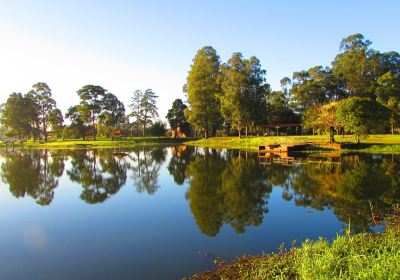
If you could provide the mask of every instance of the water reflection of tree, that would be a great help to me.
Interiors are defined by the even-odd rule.
[[[399,164],[392,160],[387,159],[375,161],[368,157],[350,156],[352,157],[343,157],[341,165],[312,164],[306,165],[298,169],[291,183],[292,191],[296,205],[303,206],[309,206],[315,209],[322,210],[326,208],[331,208],[339,219],[347,224],[350,221],[354,230],[368,230],[370,225],[377,224],[392,204],[400,201],[400,192],[399,175],[400,169]]]
[[[149,194],[154,194],[160,186],[159,187],[158,180],[159,172],[162,164],[165,160],[166,154],[166,149],[158,147],[136,147],[130,155],[131,162],[130,169],[132,172],[132,179],[137,191],[141,193],[145,191]]]
[[[187,146],[173,146],[175,147],[171,147],[171,151],[172,155],[168,165],[167,168],[170,173],[173,177],[176,184],[181,185],[183,184],[186,178],[185,174],[187,167],[192,159],[195,151],[195,148]]]
[[[247,226],[261,224],[264,215],[267,211],[267,194],[271,192],[271,188],[265,179],[265,171],[254,158],[244,158],[234,155],[230,152],[225,156],[215,150],[204,149],[204,153],[197,154],[187,167],[186,174],[189,181],[189,187],[186,194],[193,215],[197,225],[202,232],[209,236],[216,236],[224,223],[230,224],[237,232],[244,232]]]
[[[49,205],[52,201],[54,197],[54,190],[58,185],[58,178],[64,173],[64,156],[61,151],[36,150],[31,151],[23,151],[10,154],[10,153],[4,155],[5,160],[1,167],[1,177],[3,182],[9,185],[10,191],[15,197],[24,197],[28,195],[35,199],[39,205]]]
[[[83,188],[81,195],[81,199],[88,203],[93,204],[105,201],[109,197],[117,192],[126,183],[126,174],[129,164],[127,161],[119,156],[121,154],[114,154],[113,151],[107,150],[77,150],[70,154],[71,160],[71,169],[67,171],[70,180],[79,183]]]

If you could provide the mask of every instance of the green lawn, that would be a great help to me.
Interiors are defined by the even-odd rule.
[[[256,137],[247,137],[242,138],[234,137],[215,137],[207,139],[194,140],[186,143],[186,144],[191,145],[214,148],[246,149],[257,150],[259,145],[272,144],[280,143],[281,144],[305,142],[310,142],[319,143],[328,142],[329,138],[326,136],[313,136],[278,136]],[[357,151],[376,153],[400,153],[400,135],[371,135],[366,139],[362,140],[360,147]],[[336,136],[335,139],[338,142],[354,142],[354,138],[350,134],[345,136]]]
[[[53,149],[76,148],[104,148],[121,147],[119,148],[127,147],[131,147],[139,145],[163,145],[180,144],[189,139],[176,139],[164,137],[135,137],[122,140],[101,139],[93,140],[79,140],[73,139],[69,140],[50,140],[45,143],[31,140],[24,142],[23,147],[26,148]],[[19,143],[14,146],[19,147]],[[4,142],[1,146],[5,147]]]
[[[52,149],[61,148],[96,148],[131,147],[139,145],[166,145],[185,144],[189,145],[213,148],[246,149],[257,151],[259,145],[272,144],[278,143],[282,144],[304,142],[328,142],[328,136],[274,136],[262,137],[215,137],[207,139],[196,139],[190,138],[176,139],[164,137],[135,137],[121,140],[99,139],[95,141],[91,140],[51,140],[46,143],[33,142],[31,140],[24,143],[24,148],[47,148]],[[400,135],[370,135],[368,138],[363,140],[359,148],[355,151],[373,153],[400,154]],[[335,136],[337,142],[354,142],[353,136]],[[0,143],[0,147],[5,147],[4,143]]]

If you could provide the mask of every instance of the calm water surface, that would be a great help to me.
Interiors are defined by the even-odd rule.
[[[321,235],[331,240],[350,222],[353,231],[381,230],[381,219],[392,204],[400,201],[400,169],[399,158],[394,156],[344,155],[330,154],[328,158],[318,156],[298,158],[301,162],[285,164],[276,159],[267,159],[260,163],[257,155],[237,151],[204,149],[181,146],[172,148],[142,147],[131,149],[83,150],[48,150],[0,151],[0,279],[179,279],[197,272],[214,268],[213,260],[218,256],[228,261],[242,254],[258,254],[275,251],[282,242],[290,245],[292,240],[316,239]]]

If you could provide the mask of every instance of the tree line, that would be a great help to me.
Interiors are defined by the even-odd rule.
[[[330,133],[332,142],[335,133],[354,133],[358,141],[363,136],[369,133],[386,131],[390,126],[392,134],[397,131],[400,117],[400,54],[394,51],[383,52],[370,48],[371,42],[361,34],[355,34],[344,38],[340,44],[340,51],[333,61],[331,67],[317,66],[293,73],[292,78],[284,77],[281,81],[281,90],[274,92],[266,81],[266,71],[262,69],[260,62],[256,57],[244,58],[241,53],[234,53],[226,63],[222,63],[215,49],[209,46],[200,49],[193,60],[184,89],[187,94],[188,107],[185,114],[188,121],[207,138],[210,134],[215,136],[220,130],[227,134],[248,134],[248,130],[255,131],[257,123],[279,123],[302,122],[304,128],[308,128],[320,133]]]
[[[355,134],[357,142],[368,133],[387,132],[397,133],[400,119],[400,54],[394,51],[382,52],[371,48],[371,41],[365,39],[362,34],[353,34],[343,39],[340,45],[339,52],[334,59],[331,67],[316,66],[306,70],[294,72],[291,78],[285,77],[281,79],[281,89],[274,92],[266,81],[266,73],[257,57],[246,58],[239,52],[233,53],[226,63],[222,63],[215,49],[210,46],[202,47],[195,55],[183,89],[188,100],[176,99],[166,117],[175,137],[181,132],[187,135],[202,135],[206,137],[218,135],[244,135],[264,133],[258,124],[302,123],[303,131],[311,130],[315,133],[330,135],[330,140],[334,142],[334,135],[340,133]],[[79,104],[70,107],[64,116],[58,108],[47,83],[36,83],[27,94],[12,93],[0,109],[2,130],[21,139],[30,137],[47,141],[48,128],[58,137],[73,138],[81,138],[101,136],[113,137],[113,131],[120,130],[137,136],[156,135],[165,135],[166,126],[162,121],[153,122],[159,116],[156,101],[158,96],[150,89],[144,91],[136,90],[131,97],[130,112],[126,112],[124,105],[116,96],[100,86],[87,85],[78,90]],[[70,125],[64,125],[64,117],[70,121]]]
[[[58,139],[58,137],[74,139],[92,137],[95,141],[98,134],[104,137],[113,137],[113,131],[118,130],[131,131],[136,130],[136,135],[145,136],[147,130],[152,135],[165,135],[166,128],[164,123],[160,121],[153,123],[154,118],[158,116],[156,102],[157,96],[150,88],[144,91],[136,90],[133,94],[130,106],[132,112],[126,113],[124,104],[112,93],[100,86],[92,85],[85,85],[76,92],[80,100],[79,104],[69,107],[65,115],[65,119],[69,119],[70,125],[64,125],[64,116],[57,107],[50,88],[46,83],[41,82],[33,85],[32,90],[24,94],[15,92],[10,95],[5,103],[1,105],[0,112],[1,116],[0,120],[6,136],[12,136],[24,139],[31,137],[35,140],[42,139],[47,142],[49,127]]]

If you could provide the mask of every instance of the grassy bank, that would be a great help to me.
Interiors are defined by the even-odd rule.
[[[196,139],[190,138],[176,139],[164,137],[137,137],[121,140],[99,139],[95,141],[91,140],[52,140],[46,143],[42,143],[37,141],[31,141],[24,142],[23,147],[26,148],[52,149],[79,148],[111,148],[116,147],[125,148],[140,145],[172,145],[181,144],[204,147],[214,148],[243,149],[257,151],[259,145],[272,144],[282,144],[304,142],[324,143],[328,141],[327,136],[271,136],[267,137],[246,137],[242,138],[236,137],[215,137],[207,139]],[[370,135],[367,139],[363,140],[359,148],[351,150],[352,151],[371,153],[390,154],[400,154],[400,135]],[[336,136],[336,141],[341,142],[354,142],[353,136]],[[0,142],[0,147],[6,147],[4,143]],[[14,147],[21,147],[17,143]],[[343,151],[348,153],[348,150]]]
[[[188,141],[186,144],[204,147],[215,148],[246,149],[257,151],[259,145],[272,144],[278,144],[297,143],[304,142],[325,143],[329,140],[327,136],[269,136],[267,137],[249,137],[245,138],[231,137],[217,137],[206,139]],[[366,139],[364,139],[357,149],[351,151],[374,153],[396,154],[400,154],[400,135],[371,135]],[[336,136],[335,140],[339,142],[349,142],[354,143],[354,138],[351,136]]]
[[[138,137],[121,140],[99,139],[95,141],[93,140],[51,140],[45,143],[37,141],[28,141],[23,143],[23,148],[44,149],[68,149],[72,148],[76,149],[83,148],[127,148],[136,146],[141,145],[173,145],[183,143],[191,139],[176,139],[164,137],[144,137],[146,138]],[[18,144],[14,144],[16,148],[22,147]],[[4,143],[0,143],[2,144],[0,147],[6,147]]]
[[[324,239],[303,242],[300,247],[287,250],[283,249],[274,254],[259,256],[243,256],[230,263],[220,263],[216,271],[197,274],[189,278],[194,280],[203,279],[400,279],[400,209],[398,205],[396,212],[389,218],[385,233],[380,234],[360,233],[352,235],[347,233],[343,236],[338,236],[330,243]]]

